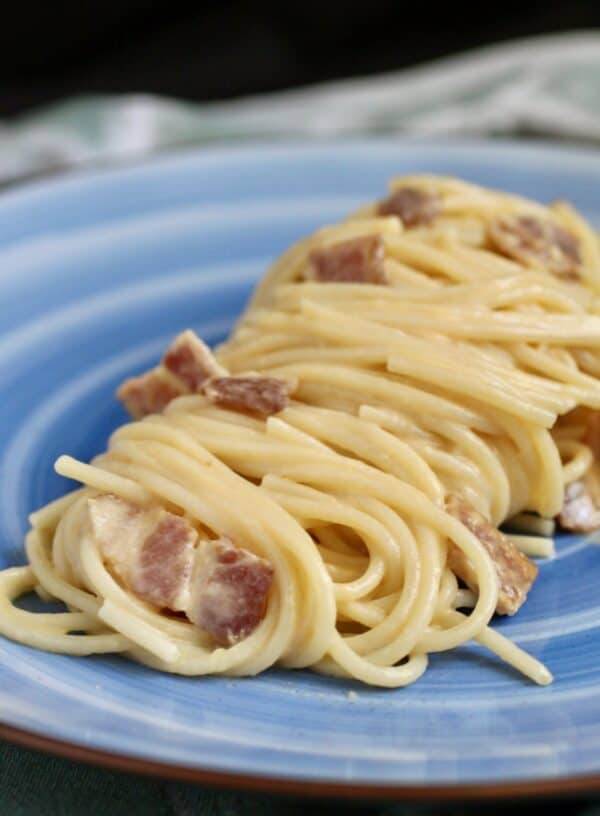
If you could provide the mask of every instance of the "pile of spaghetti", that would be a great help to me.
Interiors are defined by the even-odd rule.
[[[29,566],[0,572],[0,633],[38,648],[73,654],[120,652],[159,669],[184,674],[253,675],[275,664],[353,677],[374,685],[394,687],[412,683],[426,670],[429,656],[475,639],[535,682],[550,683],[550,671],[488,625],[495,614],[515,614],[535,587],[538,569],[532,558],[552,556],[555,525],[582,532],[600,527],[600,483],[596,458],[600,450],[600,245],[594,232],[568,204],[543,205],[448,178],[421,176],[393,180],[389,195],[338,225],[327,227],[292,247],[267,272],[230,339],[213,354],[190,330],[175,339],[156,368],[124,383],[118,393],[134,420],[113,433],[107,451],[88,465],[61,456],[55,469],[84,486],[33,514],[26,544]],[[14,600],[29,591],[64,602],[69,611],[36,615],[14,605]]]

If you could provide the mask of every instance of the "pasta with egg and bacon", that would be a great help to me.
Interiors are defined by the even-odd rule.
[[[394,687],[412,684],[427,668],[428,656],[476,640],[538,684],[550,683],[550,671],[493,628],[493,615],[515,615],[535,586],[538,569],[532,558],[551,556],[555,527],[584,533],[600,527],[600,413],[600,245],[593,231],[575,210],[563,202],[548,206],[450,178],[416,176],[393,180],[389,195],[292,246],[266,273],[230,338],[213,353],[190,329],[175,338],[157,367],[125,382],[117,394],[135,421],[114,431],[106,451],[89,465],[61,456],[56,470],[83,487],[33,514],[26,544],[29,565],[0,572],[0,633],[35,647],[73,654],[119,652],[161,670],[184,674],[253,675],[275,664],[352,677],[372,685]],[[66,604],[67,612],[37,615],[14,606],[15,599],[31,590]]]

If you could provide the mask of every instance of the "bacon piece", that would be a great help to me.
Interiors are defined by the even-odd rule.
[[[127,379],[119,388],[117,392],[117,397],[124,405],[129,414],[135,419],[139,419],[147,415],[161,412],[171,401],[186,392],[184,387],[164,377],[160,368],[156,368],[140,376]]]
[[[177,337],[169,347],[162,359],[162,365],[180,380],[190,393],[198,392],[205,381],[212,377],[224,375],[226,371],[218,364],[208,346],[199,339],[193,331],[187,330]]]
[[[557,521],[561,528],[565,530],[580,532],[589,532],[600,528],[600,509],[596,501],[590,480],[586,476],[582,479],[572,482],[566,486],[563,506],[560,513],[557,517]]]
[[[307,277],[322,283],[363,283],[385,285],[388,281],[384,268],[384,246],[381,237],[376,235],[372,235],[342,241],[327,248],[314,250],[310,253]]]
[[[204,392],[209,399],[219,406],[234,410],[253,412],[263,416],[269,416],[282,410],[288,405],[291,388],[289,383],[280,379],[268,377],[221,377],[210,380],[204,387]]]
[[[414,227],[431,223],[441,211],[441,202],[439,196],[429,193],[417,188],[407,186],[397,189],[387,198],[379,203],[377,213],[384,216],[389,215],[398,216],[406,227]]]
[[[189,602],[189,585],[192,572],[195,545],[198,537],[197,533],[187,520],[157,507],[143,508],[108,494],[88,500],[88,505],[94,538],[100,551],[117,576],[140,598],[156,606],[184,612]]]
[[[477,537],[491,557],[497,573],[499,585],[499,592],[496,613],[503,615],[514,615],[524,602],[538,572],[537,566],[518,550],[512,542],[491,524],[467,502],[458,496],[452,495],[447,498],[446,505],[447,512],[454,516]],[[448,567],[473,590],[477,591],[477,575],[470,561],[459,547],[451,545],[448,556]]]
[[[149,534],[154,518],[140,507],[110,494],[106,494],[89,499],[87,505],[92,536],[101,554],[117,576],[127,583],[130,572],[137,559],[140,547],[144,539]]]
[[[177,336],[168,348],[159,366],[139,376],[126,380],[117,391],[117,396],[134,419],[140,419],[149,414],[162,412],[171,401],[181,395],[199,392],[203,384],[211,378],[227,374],[225,369],[219,365],[208,347],[189,329]]]
[[[189,601],[189,587],[197,533],[187,520],[166,511],[141,546],[136,567],[131,577],[131,590],[144,600],[157,606],[168,608],[174,611],[185,611]]]
[[[548,220],[544,220],[528,215],[502,217],[489,224],[488,235],[491,245],[502,254],[528,266],[542,265],[551,273],[564,280],[573,281],[579,280],[579,268],[581,261],[579,243],[576,237],[562,227]]]
[[[185,613],[189,620],[206,631],[219,645],[229,646],[248,636],[264,618],[268,592],[272,583],[274,572],[270,564],[247,550],[235,546],[229,538],[198,542],[198,533],[186,519],[166,511],[159,506],[140,507],[108,493],[88,500],[90,532],[103,559],[121,582],[141,599],[159,608]]]
[[[274,572],[270,564],[247,550],[235,547],[229,538],[222,538],[215,541],[205,541],[199,547],[195,566],[191,601],[188,613],[190,620],[210,634],[219,645],[230,646],[249,636],[264,617],[268,592],[271,586]]]

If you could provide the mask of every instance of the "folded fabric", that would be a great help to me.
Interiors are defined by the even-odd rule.
[[[489,47],[407,70],[372,77],[347,80],[229,102],[202,105],[146,95],[100,96],[72,99],[0,126],[0,184],[33,174],[77,165],[135,159],[156,151],[187,145],[242,140],[360,137],[401,134],[436,136],[529,135],[600,141],[600,32],[582,32],[532,38]]]

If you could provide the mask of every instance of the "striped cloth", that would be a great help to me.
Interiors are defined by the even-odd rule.
[[[600,31],[541,37],[490,47],[404,71],[368,78],[347,80],[291,91],[208,105],[196,105],[153,96],[139,95],[87,97],[67,101],[0,126],[0,183],[75,165],[131,160],[159,151],[187,145],[232,141],[274,139],[328,139],[408,134],[446,137],[500,135],[549,137],[600,143]]]

